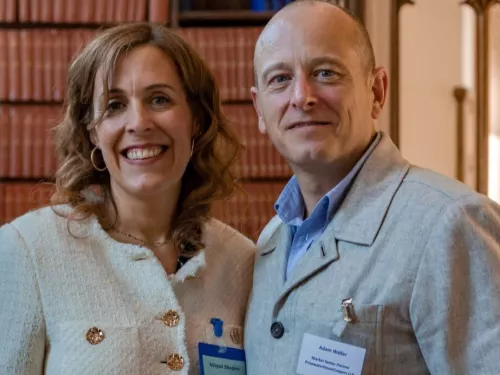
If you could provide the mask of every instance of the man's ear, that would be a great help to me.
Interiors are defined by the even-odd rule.
[[[259,130],[262,134],[266,134],[267,132],[265,124],[260,106],[258,100],[258,90],[256,87],[252,87],[251,90],[252,99],[255,110],[258,117],[258,126]]]
[[[388,76],[386,71],[384,67],[379,67],[374,70],[371,87],[373,95],[372,110],[372,119],[378,119],[386,101],[387,96],[388,84]]]

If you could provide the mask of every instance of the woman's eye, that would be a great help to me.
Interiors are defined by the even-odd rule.
[[[170,99],[168,97],[164,96],[154,96],[152,99],[152,103],[155,105],[164,105],[170,103]]]
[[[114,111],[119,110],[123,108],[123,104],[121,102],[117,101],[110,101],[107,106],[107,111]]]

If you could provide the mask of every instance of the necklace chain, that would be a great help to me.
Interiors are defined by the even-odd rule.
[[[162,246],[167,244],[171,242],[171,240],[169,239],[164,241],[158,242],[154,242],[150,243],[129,233],[123,231],[117,228],[112,228],[112,230],[120,234],[128,237],[140,242],[141,244],[146,246],[149,245],[158,246]]]
[[[161,246],[166,244],[171,243],[171,239],[166,240],[161,242],[157,242],[149,243],[146,241],[131,234],[114,227],[110,229],[120,234],[135,240],[139,242],[144,246],[152,245],[155,246]],[[180,255],[177,259],[176,271],[174,273],[178,271],[188,260],[189,259],[182,255]]]

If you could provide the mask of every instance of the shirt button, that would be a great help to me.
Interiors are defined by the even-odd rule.
[[[179,324],[180,318],[179,314],[175,311],[173,310],[169,310],[163,315],[161,319],[166,326],[169,327],[173,327]]]
[[[270,332],[271,330],[271,334],[274,338],[278,339],[282,337],[284,333],[284,326],[279,322],[274,322],[271,326]]]
[[[170,370],[181,370],[184,366],[184,360],[182,356],[178,354],[172,354],[168,357],[167,362],[167,364]]]

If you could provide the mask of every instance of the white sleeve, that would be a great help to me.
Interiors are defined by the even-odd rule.
[[[7,375],[41,375],[44,371],[45,335],[45,326],[40,295],[34,265],[28,249],[20,233],[9,223],[0,228],[0,365],[1,373]]]

